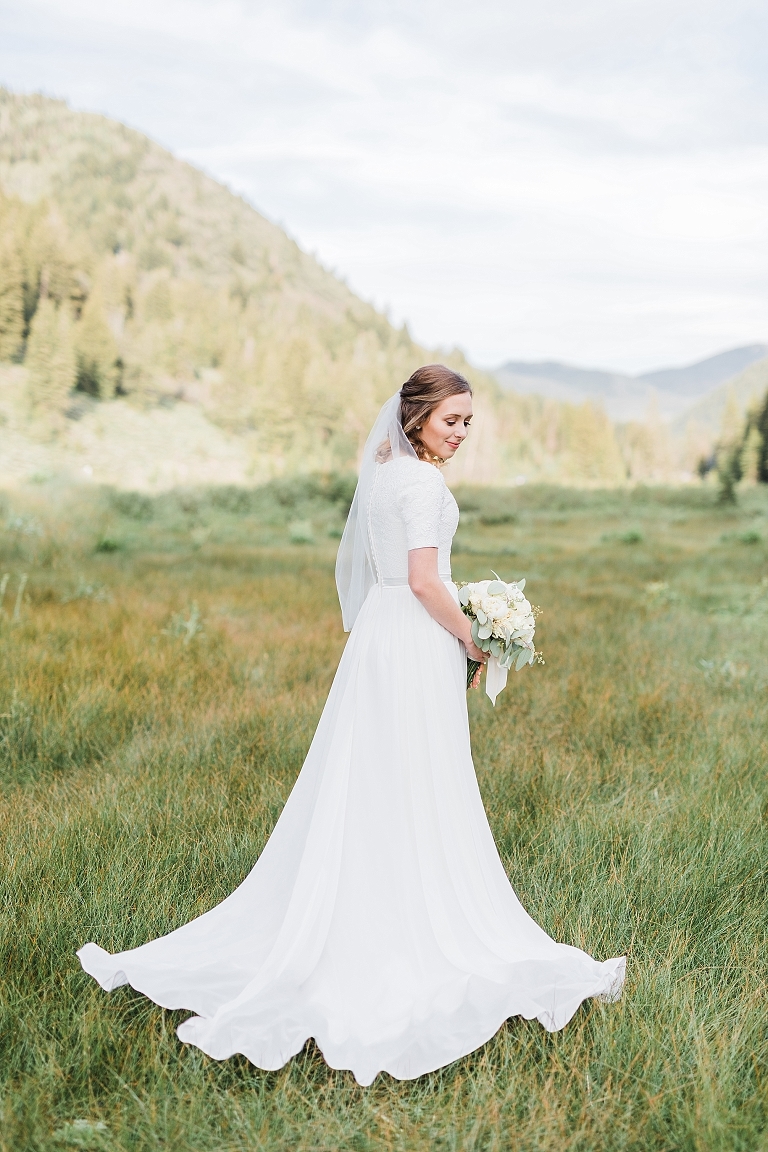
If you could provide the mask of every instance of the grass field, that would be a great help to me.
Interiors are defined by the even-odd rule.
[[[260,490],[173,493],[156,499],[43,485],[3,496],[0,722],[0,1149],[5,1152],[75,1148],[227,1152],[254,1149],[702,1150],[768,1150],[767,986],[768,954],[768,492],[752,489],[735,508],[719,508],[709,490],[590,493],[529,488],[459,493],[464,513],[453,564],[456,578],[528,577],[528,593],[544,610],[537,639],[547,663],[516,675],[494,711],[485,696],[470,694],[474,755],[486,807],[506,868],[525,906],[552,935],[602,957],[629,954],[626,996],[618,1005],[587,1004],[561,1034],[513,1018],[485,1048],[437,1073],[406,1084],[381,1076],[369,1090],[327,1067],[311,1044],[280,1073],[263,1073],[240,1058],[218,1064],[176,1041],[174,1027],[185,1014],[165,1012],[126,987],[106,995],[80,969],[74,950],[88,939],[117,951],[166,932],[215,904],[241,881],[257,857],[297,775],[344,644],[331,570],[349,484],[307,481]],[[278,628],[270,620],[287,594],[295,614]]]

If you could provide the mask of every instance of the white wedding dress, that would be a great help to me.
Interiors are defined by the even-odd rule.
[[[450,591],[450,550],[459,510],[439,471],[421,460],[401,458],[377,465],[367,516],[377,579],[356,620],[302,770],[263,853],[242,885],[213,910],[162,938],[113,956],[91,942],[78,953],[84,969],[108,991],[126,982],[162,1006],[196,1012],[178,1028],[179,1038],[219,1060],[240,1052],[261,1069],[279,1069],[313,1037],[331,1068],[351,1070],[360,1084],[369,1085],[381,1070],[404,1080],[432,1071],[480,1047],[511,1015],[538,1019],[547,1030],[561,1030],[586,998],[617,999],[624,979],[624,957],[598,962],[579,949],[553,941],[526,913],[509,885],[489,827],[472,764],[466,702],[466,654],[460,642],[431,618],[407,586],[408,549],[438,546],[439,572]]]

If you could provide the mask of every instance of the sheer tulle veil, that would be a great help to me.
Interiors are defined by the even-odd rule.
[[[371,550],[368,518],[370,502],[377,465],[402,456],[418,457],[403,430],[400,418],[400,392],[398,391],[382,407],[366,441],[362,456],[357,486],[337,555],[336,570],[336,583],[341,606],[344,631],[350,631],[371,587],[376,583],[375,567]]]

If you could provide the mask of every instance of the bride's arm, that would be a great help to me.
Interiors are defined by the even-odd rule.
[[[456,603],[438,574],[438,550],[435,546],[408,550],[408,580],[411,590],[434,619],[463,643],[471,659],[483,662],[488,658],[474,643],[471,636],[471,625],[469,620]]]

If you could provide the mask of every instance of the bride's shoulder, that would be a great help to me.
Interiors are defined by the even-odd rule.
[[[442,475],[438,469],[429,463],[411,456],[403,456],[389,462],[385,467],[392,469],[391,475],[402,479],[417,480],[427,483],[431,481],[444,482]]]
[[[444,480],[439,470],[427,462],[409,456],[398,458],[382,465],[382,470],[387,474],[388,480],[386,487],[402,496],[420,491],[425,494],[431,492],[437,498],[444,488]]]
[[[426,462],[412,457],[400,457],[382,466],[382,471],[386,473],[387,477],[384,487],[397,501],[412,504],[434,503],[441,506],[444,499],[446,490],[444,478],[438,469]]]

